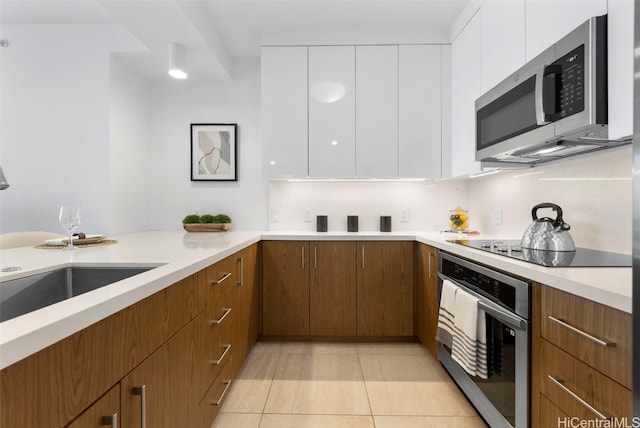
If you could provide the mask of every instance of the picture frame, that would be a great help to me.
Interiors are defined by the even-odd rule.
[[[231,123],[210,124],[202,123],[191,123],[191,130],[191,181],[238,181],[237,166],[237,124]]]

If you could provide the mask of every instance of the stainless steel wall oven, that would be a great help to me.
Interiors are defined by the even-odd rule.
[[[441,291],[443,281],[448,280],[465,291],[479,298],[479,307],[485,314],[487,345],[487,361],[488,375],[487,379],[469,375],[451,356],[451,350],[443,344],[439,344],[438,353],[441,363],[462,391],[491,428],[506,427],[525,428],[529,426],[530,415],[529,406],[530,384],[530,374],[531,286],[530,282],[499,272],[447,253],[440,252],[439,261],[439,285]]]

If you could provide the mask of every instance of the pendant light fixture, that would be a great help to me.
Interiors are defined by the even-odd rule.
[[[188,76],[186,72],[186,48],[182,45],[174,42],[169,44],[169,68],[168,72],[171,77],[178,79],[186,79]]]

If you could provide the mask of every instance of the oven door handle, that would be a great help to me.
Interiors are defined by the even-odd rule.
[[[527,325],[526,321],[504,310],[500,309],[497,305],[484,303],[489,300],[465,286],[461,285],[456,281],[438,272],[438,276],[442,281],[447,280],[452,282],[452,283],[478,298],[481,299],[478,303],[478,307],[496,319],[504,323],[508,326],[521,331],[527,331]]]

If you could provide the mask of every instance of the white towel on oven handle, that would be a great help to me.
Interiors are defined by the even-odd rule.
[[[479,298],[459,288],[455,294],[454,313],[454,328],[452,352],[452,358],[466,371],[471,375],[486,379],[487,377],[487,357],[486,334],[486,324],[484,311],[479,308]]]
[[[442,284],[442,288],[441,292],[436,335],[436,340],[451,349],[453,344],[454,326],[455,321],[454,316],[455,295],[459,287],[450,281],[445,279]]]

